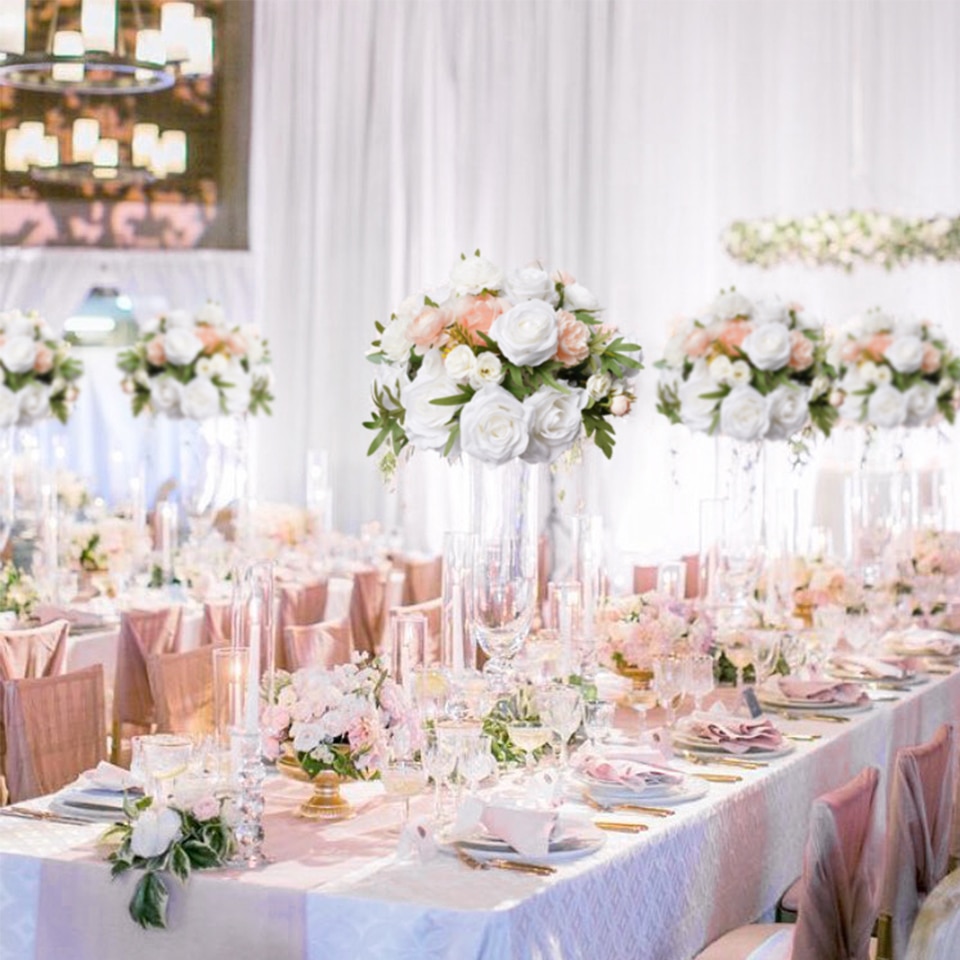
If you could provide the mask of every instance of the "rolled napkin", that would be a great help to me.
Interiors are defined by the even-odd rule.
[[[465,799],[458,810],[456,821],[450,836],[454,841],[468,839],[480,826],[492,838],[503,841],[523,856],[534,858],[548,855],[550,839],[557,824],[557,811],[529,808],[494,802],[486,802],[477,797],[471,796]]]
[[[589,752],[578,754],[575,759],[576,769],[583,775],[606,784],[621,785],[635,791],[640,792],[651,787],[680,784],[683,780],[683,775],[657,763],[650,763],[641,759],[624,756],[608,756]]]
[[[740,754],[748,752],[751,748],[767,750],[775,750],[783,744],[783,736],[768,717],[748,719],[700,712],[678,721],[677,728],[684,734],[712,743],[731,753]]]
[[[960,651],[960,640],[943,631],[914,627],[901,631],[893,631],[886,634],[884,638],[884,644],[890,649],[904,652],[910,655],[930,655],[948,657],[957,655]]]
[[[858,684],[845,681],[815,680],[801,680],[789,677],[782,677],[775,682],[781,696],[791,701],[803,701],[826,704],[831,703],[854,704],[866,697],[865,690]]]
[[[903,679],[910,671],[907,659],[892,657],[877,657],[861,654],[842,654],[834,657],[831,662],[834,667],[847,673],[877,679]]]

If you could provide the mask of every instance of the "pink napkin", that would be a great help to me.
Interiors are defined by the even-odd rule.
[[[752,748],[775,750],[783,744],[783,738],[780,732],[768,718],[746,719],[729,716],[723,718],[707,713],[699,713],[683,719],[678,725],[681,732],[717,745],[730,753],[739,754],[745,753]]]
[[[557,815],[555,811],[540,810],[493,804],[487,804],[480,818],[480,822],[490,835],[505,842],[522,855],[532,857],[544,857],[549,851],[549,842],[557,821]]]
[[[608,757],[587,753],[579,758],[577,769],[586,776],[605,783],[622,785],[638,792],[652,786],[676,784],[682,782],[682,775],[667,768],[624,757]]]
[[[793,701],[807,701],[813,703],[830,703],[853,704],[859,702],[865,695],[862,687],[857,683],[822,680],[802,680],[786,677],[778,680],[779,692],[787,699]]]
[[[74,628],[99,626],[103,624],[103,616],[96,612],[75,607],[65,607],[49,603],[42,603],[37,605],[35,614],[41,623],[46,623],[59,619],[66,619]]]
[[[960,644],[955,637],[942,631],[919,628],[911,628],[899,633],[890,633],[884,638],[887,646],[909,654],[919,655],[952,656],[960,652]]]
[[[845,654],[834,657],[832,662],[834,666],[846,672],[879,679],[902,679],[908,673],[908,666],[905,659],[892,657],[886,658],[875,657],[859,654]]]

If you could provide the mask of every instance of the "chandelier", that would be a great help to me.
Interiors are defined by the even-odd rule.
[[[212,19],[195,15],[194,3],[169,0],[160,7],[159,23],[149,26],[145,23],[140,0],[58,0],[46,3],[24,0],[0,0],[0,85],[41,92],[70,92],[95,95],[123,95],[153,92],[171,87],[179,77],[210,76],[213,69],[213,38]],[[52,9],[48,24],[43,14]]]

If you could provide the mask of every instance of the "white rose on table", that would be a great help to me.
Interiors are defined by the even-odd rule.
[[[542,299],[555,304],[557,300],[557,295],[550,275],[537,265],[531,265],[517,270],[510,274],[507,280],[507,292],[515,300],[520,301],[534,299]]]
[[[923,341],[917,336],[913,334],[896,337],[885,351],[884,356],[888,363],[898,372],[908,374],[919,370],[923,360],[924,350]]]
[[[787,439],[799,431],[804,425],[808,417],[809,407],[809,389],[798,386],[785,384],[776,388],[767,398],[770,422],[768,435],[769,439]]]
[[[770,424],[770,413],[767,399],[751,386],[742,386],[734,388],[720,403],[720,428],[722,433],[740,440],[749,441],[760,439],[766,435]]]
[[[529,432],[529,443],[521,458],[530,463],[552,463],[575,442],[580,432],[582,421],[582,411],[588,399],[587,391],[577,388],[570,388],[566,393],[545,385],[523,401],[523,406],[530,413]]]
[[[680,416],[683,423],[692,430],[709,432],[712,426],[717,405],[717,397],[707,398],[703,395],[715,393],[717,385],[705,374],[691,376],[677,391],[680,404]]]
[[[181,384],[168,375],[164,374],[151,379],[150,383],[151,405],[156,411],[172,415],[179,415],[180,402],[182,389]]]
[[[460,344],[453,348],[444,360],[445,371],[448,377],[459,383],[471,381],[476,365],[476,358],[471,348],[465,344]]]
[[[22,373],[32,370],[37,355],[37,343],[32,337],[23,335],[15,335],[9,337],[0,348],[0,362],[10,373]]]
[[[313,750],[318,746],[323,735],[323,729],[319,723],[305,723],[295,722],[291,727],[294,749],[298,752],[308,752]]]
[[[545,300],[528,300],[516,305],[494,319],[490,329],[490,335],[508,360],[519,366],[536,366],[551,358],[556,351],[558,339],[558,327],[555,309]]]
[[[573,283],[563,287],[563,307],[572,313],[578,310],[591,311],[599,310],[600,305],[598,299],[588,288],[578,283]]]
[[[462,448],[464,452],[482,461],[495,464],[501,464],[521,456],[526,450],[529,440],[529,424],[531,411],[505,389],[499,386],[487,386],[477,392],[463,408],[460,419]]]
[[[217,415],[221,412],[220,401],[220,391],[210,380],[204,377],[196,377],[183,387],[180,398],[181,411],[186,418],[196,420],[208,419]]]
[[[612,386],[612,378],[610,374],[606,372],[599,372],[591,375],[586,382],[586,390],[588,395],[591,400],[597,401],[601,400],[609,394]]]
[[[458,393],[458,385],[446,375],[424,377],[420,375],[410,384],[401,387],[401,402],[406,412],[404,426],[410,443],[416,448],[442,450],[448,441],[451,427],[449,421],[456,408],[451,406],[434,404],[433,400],[452,396]]]
[[[909,388],[905,393],[907,405],[906,425],[913,426],[923,424],[934,416],[937,410],[938,387],[926,382],[920,382]]]
[[[498,291],[503,283],[503,273],[501,269],[486,259],[478,255],[473,255],[457,261],[451,271],[450,280],[454,290],[458,294],[480,294],[483,290]]]
[[[20,412],[19,401],[16,393],[0,383],[0,429],[11,427],[17,424]]]
[[[380,343],[380,349],[392,363],[399,363],[408,359],[413,342],[407,337],[408,320],[395,319],[386,326],[381,336]]]
[[[880,427],[891,428],[904,425],[907,415],[907,400],[906,395],[890,385],[879,385],[869,396],[867,406],[867,416],[870,421]]]
[[[32,381],[24,386],[18,393],[20,411],[22,420],[28,423],[35,422],[44,418],[50,414],[50,387],[40,381]]]
[[[749,299],[736,291],[732,290],[718,296],[711,306],[709,311],[718,321],[731,320],[737,317],[751,318],[753,314],[753,305]]]
[[[756,368],[767,371],[782,369],[788,362],[791,355],[792,343],[789,330],[783,323],[771,322],[754,328],[743,341],[741,349]]]
[[[478,389],[484,386],[500,384],[504,378],[505,374],[500,358],[495,354],[489,351],[484,351],[477,356],[470,382],[472,386]]]
[[[181,817],[175,810],[166,807],[157,809],[148,808],[140,813],[134,822],[130,839],[130,850],[136,856],[147,859],[161,855],[181,836]]]
[[[203,343],[190,329],[178,327],[167,332],[164,336],[163,342],[166,358],[169,363],[182,366],[190,364],[200,353],[203,348]]]

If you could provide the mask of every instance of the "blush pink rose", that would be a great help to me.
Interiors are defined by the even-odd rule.
[[[248,350],[248,345],[245,338],[240,333],[234,332],[229,334],[223,341],[227,349],[233,356],[240,357],[245,356]]]
[[[469,335],[474,345],[482,342],[479,337],[479,333],[489,334],[490,327],[495,319],[509,308],[509,303],[499,298],[489,295],[480,296],[466,296],[459,299],[454,308],[453,320],[458,325]]]
[[[863,351],[871,360],[880,361],[891,344],[893,339],[891,335],[882,333],[871,336],[864,347]]]
[[[416,345],[422,348],[428,348],[437,344],[447,325],[447,315],[437,307],[427,307],[412,320],[407,332],[409,339]]]
[[[154,366],[163,366],[166,361],[165,351],[161,337],[155,337],[148,342],[146,350],[146,356],[149,363]]]
[[[791,352],[788,367],[800,371],[807,369],[812,365],[814,357],[814,343],[801,332],[794,329],[791,333]]]
[[[219,813],[219,803],[215,797],[209,795],[200,798],[192,806],[192,814],[197,820],[202,822],[210,820],[216,817]]]
[[[568,311],[562,310],[557,313],[558,344],[555,358],[566,367],[573,367],[585,360],[589,355],[590,330],[585,324]]]
[[[576,283],[576,280],[574,276],[563,270],[558,269],[554,273],[552,278],[555,283],[559,283],[566,286]]]
[[[213,353],[216,348],[220,345],[221,339],[220,335],[213,327],[206,325],[198,325],[194,331],[196,335],[203,345],[203,353],[208,355]]]
[[[921,364],[921,369],[924,374],[931,374],[937,372],[941,364],[941,353],[933,344],[928,343],[924,344],[923,356]]]
[[[45,344],[42,343],[37,346],[34,363],[34,371],[38,374],[42,375],[50,371],[53,365],[53,351]]]
[[[861,353],[861,347],[859,343],[851,340],[845,343],[841,349],[841,359],[846,363],[853,363],[859,360]]]
[[[708,331],[702,328],[696,328],[687,337],[684,344],[684,350],[689,356],[700,357],[706,353],[711,345],[712,339]]]
[[[280,743],[278,738],[270,736],[263,736],[261,745],[263,756],[268,760],[277,760],[280,755]]]
[[[753,329],[753,325],[743,321],[731,321],[724,326],[717,337],[717,341],[725,348],[725,352],[739,354],[741,346],[744,340]]]
[[[622,394],[618,394],[611,400],[611,414],[618,417],[625,416],[631,410],[631,403],[629,398]]]

